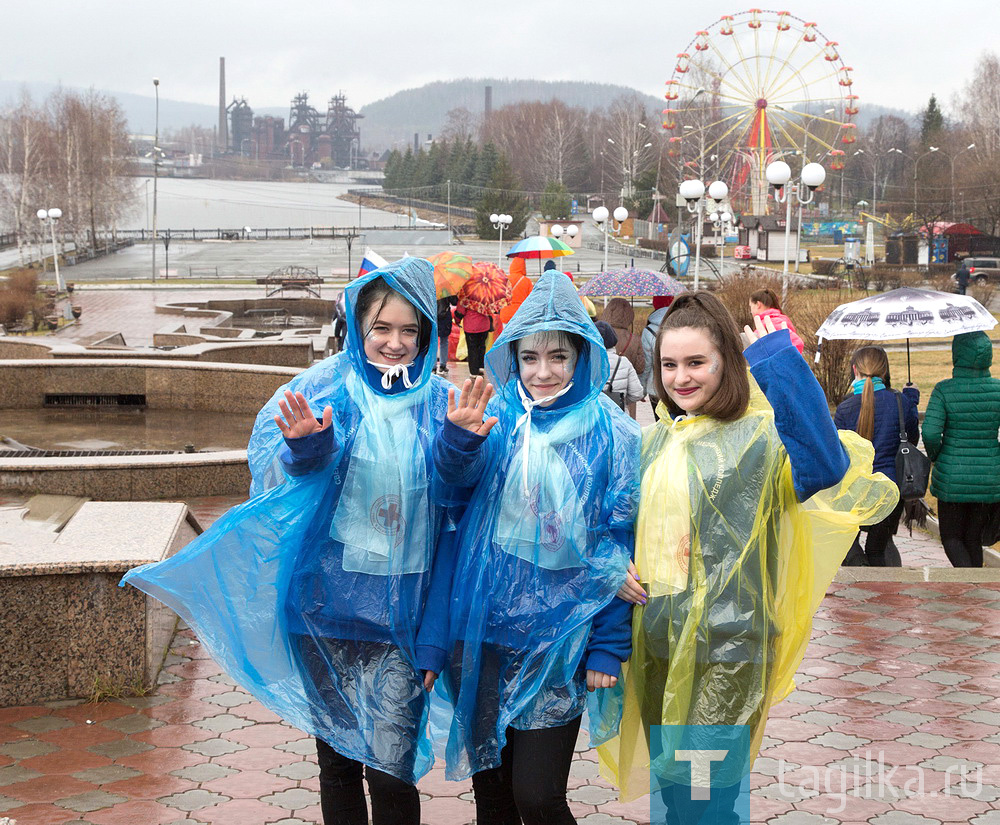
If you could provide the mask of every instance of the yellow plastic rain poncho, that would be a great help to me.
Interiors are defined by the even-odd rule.
[[[679,727],[714,726],[740,726],[742,759],[712,767],[711,786],[733,786],[753,767],[770,706],[793,691],[793,676],[810,637],[812,616],[861,525],[875,523],[889,514],[897,500],[896,486],[882,474],[872,474],[873,447],[853,432],[839,432],[850,466],[840,483],[800,502],[794,489],[790,461],[775,426],[773,410],[751,376],[751,399],[746,415],[731,423],[704,416],[684,417],[672,422],[662,402],[658,410],[661,420],[643,433],[641,497],[636,530],[636,564],[650,600],[633,613],[633,653],[623,672],[621,701],[607,700],[602,711],[610,733],[616,711],[623,711],[619,735],[599,748],[603,774],[620,787],[624,802],[672,784],[708,785],[685,764],[683,772],[672,757],[677,748],[690,747],[690,738],[681,743]],[[714,728],[701,747],[727,747]]]

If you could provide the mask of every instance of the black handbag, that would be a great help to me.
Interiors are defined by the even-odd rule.
[[[624,356],[619,356],[615,369],[610,378],[603,391],[609,397],[624,411],[626,408],[626,394],[623,392],[617,392],[613,390],[613,382],[618,370],[620,366],[621,360]]]
[[[904,502],[923,498],[927,491],[928,487],[931,464],[930,460],[916,447],[908,441],[905,425],[902,403],[900,393],[896,392],[899,419],[900,441],[895,461],[897,481],[900,491],[900,497]]]

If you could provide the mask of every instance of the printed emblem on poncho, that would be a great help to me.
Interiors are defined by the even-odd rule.
[[[400,497],[396,495],[385,495],[376,500],[370,511],[370,521],[375,530],[384,535],[388,535],[394,537],[394,546],[399,546],[402,542],[405,530],[405,520],[402,514]]]
[[[543,514],[539,512],[540,485],[536,485],[531,491],[529,502],[530,509],[539,522],[541,534],[539,538],[541,546],[545,551],[554,552],[560,549],[564,542],[562,519],[556,511],[550,511]]]
[[[675,552],[677,565],[684,574],[688,574],[690,559],[690,534],[685,534],[679,541]]]

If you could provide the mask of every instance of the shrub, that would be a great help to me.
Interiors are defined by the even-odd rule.
[[[811,261],[813,274],[822,275],[826,276],[831,275],[833,266],[835,262],[835,259],[816,258]]]
[[[8,329],[22,322],[28,313],[31,305],[31,296],[18,292],[8,290],[0,291],[0,325]]]

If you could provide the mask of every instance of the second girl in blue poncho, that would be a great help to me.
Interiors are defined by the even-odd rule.
[[[449,600],[430,601],[419,641],[423,649],[437,649],[443,661],[442,683],[455,708],[446,750],[449,778],[473,777],[479,825],[515,822],[556,824],[574,822],[565,799],[567,778],[588,689],[613,685],[630,648],[630,605],[614,596],[624,581],[631,552],[638,491],[639,427],[601,393],[609,374],[606,350],[567,276],[545,272],[487,356],[486,365],[500,397],[487,408],[499,420],[487,436],[492,420],[483,421],[482,384],[467,385],[435,442],[435,463],[445,483],[476,488],[455,540],[460,549]]]

